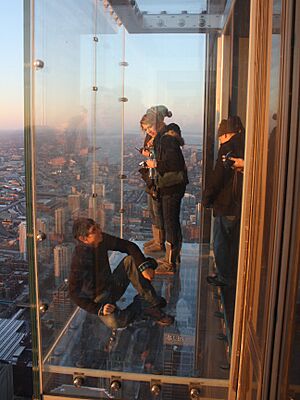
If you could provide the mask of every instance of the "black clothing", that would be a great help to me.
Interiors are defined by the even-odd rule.
[[[172,248],[176,247],[180,247],[182,242],[182,235],[180,223],[180,212],[181,202],[184,192],[175,193],[170,195],[163,195],[161,199],[162,199],[162,211],[164,222],[164,226],[166,234],[166,241],[172,244]]]
[[[223,163],[223,156],[230,152],[230,157],[244,158],[244,150],[245,136],[243,131],[234,135],[231,139],[220,146],[217,161],[214,170],[209,178],[203,194],[202,202],[205,207],[213,207],[214,220],[213,231],[213,245],[215,261],[217,269],[217,275],[216,280],[221,282],[226,285],[223,289],[224,304],[230,331],[232,332],[234,309],[239,244],[240,218],[242,198],[243,175],[244,174]],[[209,276],[208,282],[212,283]]]
[[[169,195],[176,193],[180,193],[184,194],[187,183],[188,185],[187,169],[181,148],[184,144],[184,139],[179,135],[180,130],[179,126],[175,124],[171,124],[164,127],[163,131],[158,133],[154,140],[154,145],[157,163],[157,171],[162,177],[165,173],[172,172],[177,172],[182,171],[184,177],[182,183],[166,187],[160,187],[159,189],[160,195],[168,194]]]
[[[222,156],[230,152],[232,157],[240,158],[244,158],[244,154],[245,138],[244,133],[238,133],[232,137],[229,141],[221,145],[219,149],[217,161],[214,169],[211,175],[208,179],[206,187],[203,194],[202,201],[204,207],[213,207],[214,216],[239,216],[241,209],[242,190],[243,182],[243,174],[231,168],[225,168],[224,164],[222,160]]]
[[[181,247],[182,237],[179,215],[180,217],[180,211],[181,201],[184,195],[188,181],[187,170],[181,147],[184,143],[179,126],[175,124],[171,124],[164,127],[162,131],[158,133],[154,140],[154,145],[157,163],[158,187],[162,205],[162,210],[166,240],[170,243],[172,249]],[[167,177],[167,186],[161,185],[161,181],[160,177],[165,178]],[[179,175],[179,183],[168,185],[168,180],[175,182]]]
[[[150,169],[147,167],[143,167],[139,169],[139,173],[141,174],[142,178],[146,184],[146,193],[151,196],[154,200],[158,200],[159,196],[156,185],[155,174],[150,174]],[[150,159],[155,159],[155,151],[153,143],[153,139],[151,135],[147,134],[146,134],[143,148],[149,151],[150,155],[149,156]]]
[[[147,260],[137,245],[129,241],[125,240],[103,233],[103,241],[95,248],[80,242],[76,246],[73,254],[69,279],[69,291],[71,299],[80,307],[84,309],[90,313],[97,314],[104,304],[113,303],[118,300],[126,289],[130,281],[133,285],[144,298],[151,303],[155,303],[157,297],[151,284],[136,268]],[[130,255],[132,257],[125,257],[120,264],[123,262],[122,266],[126,273],[122,274],[116,272],[112,273],[110,267],[108,253],[111,249],[117,251]],[[126,277],[120,281],[121,275]]]

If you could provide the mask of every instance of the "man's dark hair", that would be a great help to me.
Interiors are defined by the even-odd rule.
[[[74,221],[72,232],[75,239],[79,239],[80,236],[86,237],[88,234],[90,228],[96,224],[94,220],[90,218],[86,218],[82,217]]]

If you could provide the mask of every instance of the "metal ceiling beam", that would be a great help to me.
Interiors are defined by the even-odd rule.
[[[217,32],[221,32],[223,24],[223,15],[193,14],[184,13],[178,14],[165,14],[160,14],[144,15],[143,22],[143,26],[144,30],[150,31],[153,33],[200,33]]]
[[[152,14],[145,12],[141,12],[135,0],[105,0],[107,7],[110,7],[111,15],[120,21],[128,32],[137,34],[166,33],[222,33],[226,27],[234,8],[235,0],[226,0],[223,13],[218,14],[202,13],[200,14],[190,13],[183,11],[179,14],[168,14],[165,10],[158,14]],[[273,34],[280,31],[280,15],[273,15]]]
[[[119,18],[129,33],[198,33],[221,32],[224,24],[223,15],[202,13],[200,14],[188,13],[187,11],[183,11],[179,14],[169,14],[165,11],[163,11],[159,14],[149,14],[146,12],[141,12],[135,0],[108,0],[107,2],[110,6],[112,10]]]

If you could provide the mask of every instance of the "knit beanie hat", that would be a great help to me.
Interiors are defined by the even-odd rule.
[[[157,119],[161,119],[162,121],[165,117],[169,117],[169,119],[172,115],[172,112],[168,110],[168,109],[166,106],[162,105],[159,105],[151,107],[146,111],[146,114],[155,114],[157,117]]]
[[[221,136],[225,134],[234,133],[241,133],[244,129],[244,128],[241,121],[239,116],[231,116],[227,119],[223,119],[220,123],[218,129],[218,136]]]
[[[154,106],[148,109],[145,114],[140,121],[140,124],[143,129],[143,124],[148,124],[157,126],[159,123],[163,122],[165,117],[170,117],[172,116],[172,112],[167,109],[168,108],[163,105],[157,105],[159,106]]]

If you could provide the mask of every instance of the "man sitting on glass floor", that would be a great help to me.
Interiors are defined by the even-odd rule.
[[[73,224],[73,236],[78,241],[73,254],[69,279],[69,291],[71,299],[81,308],[92,314],[97,315],[104,324],[112,329],[123,328],[138,318],[147,316],[152,319],[160,326],[169,326],[174,322],[174,318],[164,313],[161,309],[166,305],[166,301],[157,294],[151,283],[157,263],[154,259],[145,257],[139,248],[135,243],[102,232],[99,226],[92,218],[79,218]],[[130,282],[138,293],[131,304],[126,309],[119,309],[116,303],[125,292]],[[108,251],[117,251],[127,254],[112,273],[109,262]]]

